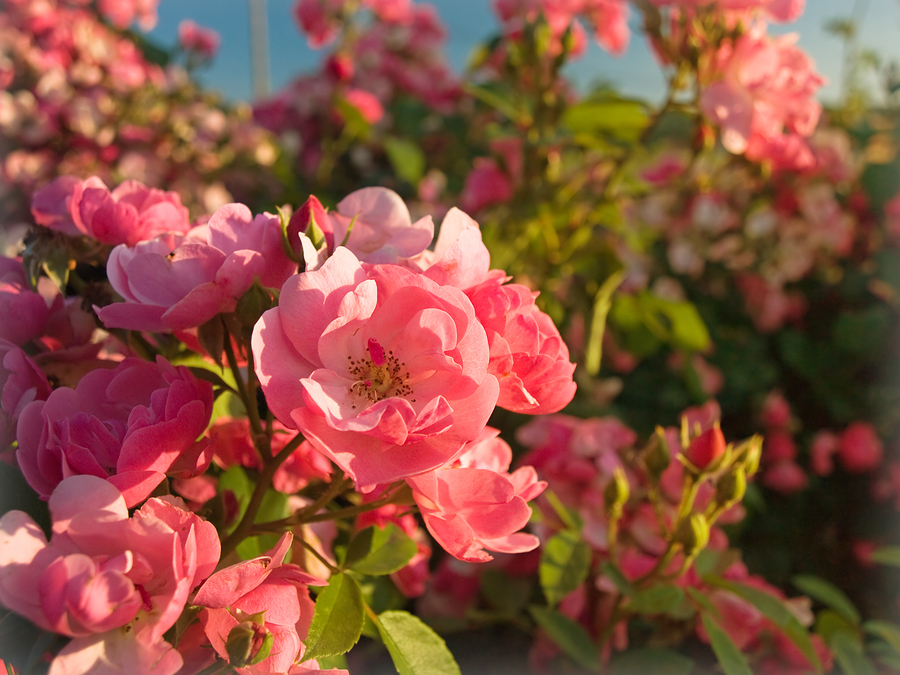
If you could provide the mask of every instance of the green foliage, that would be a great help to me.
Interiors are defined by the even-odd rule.
[[[459,675],[460,669],[442,638],[415,616],[403,611],[389,611],[378,615],[376,624],[380,635],[390,654],[399,675]]]
[[[746,659],[727,633],[723,630],[715,620],[705,613],[701,617],[703,626],[709,637],[711,646],[722,668],[726,675],[753,675]]]
[[[288,503],[288,496],[273,489],[268,489],[265,494],[260,507],[254,520],[257,523],[279,520],[288,517],[291,513],[291,509]],[[261,556],[265,552],[275,546],[280,536],[274,533],[254,536],[245,538],[236,548],[237,553],[245,560]]]
[[[648,615],[669,614],[677,611],[684,601],[686,593],[679,587],[666,584],[662,584],[647,587],[636,593],[631,599],[627,608],[634,613]]]
[[[536,605],[531,605],[527,608],[532,617],[540,628],[544,630],[554,643],[562,649],[564,653],[581,666],[595,672],[599,667],[598,648],[582,626],[564,615],[552,609]]]
[[[815,667],[816,673],[821,673],[821,663],[814,649],[808,633],[793,614],[789,611],[779,599],[761,590],[743,584],[710,577],[707,581],[730,591],[752,604],[792,641]]]
[[[417,552],[418,548],[415,542],[411,539],[394,523],[389,523],[383,528],[371,526],[355,534],[348,546],[343,568],[350,569],[360,574],[375,575],[386,575],[397,571],[406,565]]]
[[[384,140],[385,150],[395,172],[399,177],[412,185],[416,186],[424,174],[426,163],[426,158],[419,145],[411,140],[397,137],[389,137]]]
[[[689,675],[693,670],[695,665],[693,660],[673,650],[653,648],[636,648],[616,655],[612,660],[609,666],[609,675]]]
[[[861,620],[859,612],[844,592],[828,581],[812,575],[798,575],[793,578],[793,583],[801,592],[835,610],[853,624],[858,625]]]
[[[358,642],[363,627],[365,608],[359,583],[352,576],[342,573],[334,573],[330,579],[328,585],[319,593],[315,603],[315,611],[306,642],[305,660],[344,654]]]
[[[847,631],[836,631],[831,637],[829,645],[834,652],[835,659],[846,675],[876,675],[877,671],[871,662],[865,654],[862,642],[858,634]]]
[[[590,570],[591,554],[590,548],[581,538],[580,531],[566,530],[553,536],[546,542],[542,551],[539,572],[540,584],[548,603],[552,607],[584,582]]]

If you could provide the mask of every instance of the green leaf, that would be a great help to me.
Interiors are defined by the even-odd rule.
[[[358,582],[351,576],[341,573],[336,573],[331,576],[328,586],[321,591],[316,599],[315,610],[306,641],[306,651],[302,660],[314,659],[343,654],[350,650],[358,641],[363,627],[365,613],[361,590]]]
[[[262,503],[254,520],[257,523],[283,519],[291,515],[291,510],[288,504],[288,496],[273,489],[268,489],[264,496]],[[260,535],[246,538],[236,547],[236,551],[242,559],[247,560],[260,556],[266,551],[274,547],[281,536],[273,533]]]
[[[599,669],[598,647],[593,641],[584,628],[579,624],[560,613],[548,608],[536,605],[531,605],[527,608],[534,620],[561,649],[574,661],[588,670],[595,671]]]
[[[874,562],[895,567],[900,567],[900,546],[886,546],[878,549],[871,554],[870,559]]]
[[[695,351],[705,351],[711,342],[708,330],[695,306],[689,302],[668,300],[643,292],[639,298],[644,315],[644,323],[657,337],[676,346]]]
[[[711,646],[726,675],[753,675],[745,657],[729,636],[712,617],[704,613],[701,618],[704,627],[709,637]]]
[[[610,561],[604,561],[601,565],[601,570],[604,575],[608,577],[621,593],[626,596],[633,596],[638,592],[635,588],[619,568]]]
[[[824,609],[817,613],[815,625],[815,632],[823,638],[826,642],[830,642],[831,636],[837,631],[854,632],[858,630],[858,625],[850,621],[843,615],[832,609]]]
[[[243,468],[239,465],[235,465],[226,470],[219,478],[217,485],[217,490],[219,494],[223,494],[229,490],[234,496],[238,504],[238,512],[226,530],[229,533],[235,529],[243,516],[246,510],[249,500],[254,488]]]
[[[691,599],[699,605],[705,613],[717,618],[720,617],[719,611],[712,603],[707,596],[697,589],[692,587],[687,587],[686,591],[691,597]]]
[[[496,569],[485,569],[481,577],[481,591],[486,601],[497,610],[513,615],[519,613],[532,598],[534,585],[532,576],[513,576]]]
[[[572,132],[578,134],[609,134],[621,140],[636,141],[649,122],[646,106],[642,102],[614,97],[589,99],[567,108],[563,116],[562,123]]]
[[[384,575],[393,573],[404,567],[418,551],[418,545],[394,523],[388,523],[385,528],[368,527],[355,535],[349,544],[343,568],[352,569],[360,574],[377,575]]]
[[[742,584],[708,576],[707,581],[712,584],[729,590],[749,602],[760,611],[792,640],[812,664],[817,672],[822,673],[821,663],[814,649],[808,632],[782,603],[779,599],[761,590]]]
[[[859,624],[861,620],[860,614],[847,596],[833,584],[821,578],[811,575],[797,575],[792,580],[795,586],[806,595],[837,611],[855,625]]]
[[[833,651],[836,660],[846,675],[876,675],[877,671],[871,662],[866,656],[859,636],[848,631],[837,631],[832,635],[829,645]]]
[[[384,142],[385,151],[392,166],[397,176],[414,186],[418,185],[424,173],[426,162],[425,155],[419,146],[410,140],[393,137],[387,137]]]
[[[900,655],[900,627],[890,622],[871,620],[861,624],[865,631],[881,638],[886,642]]]
[[[685,595],[681,588],[669,585],[659,585],[647,588],[637,593],[631,600],[628,605],[629,610],[638,614],[653,615],[668,613],[676,609],[684,599]]]
[[[695,669],[693,660],[672,650],[651,648],[638,648],[629,650],[614,657],[608,669],[609,675],[688,675]]]
[[[377,625],[379,633],[390,654],[399,675],[460,675],[459,667],[442,638],[419,619],[404,611],[387,611],[378,616]]]
[[[591,549],[580,537],[579,533],[572,530],[564,530],[547,541],[542,552],[539,570],[540,583],[548,603],[552,607],[582,584],[588,576],[591,559]]]

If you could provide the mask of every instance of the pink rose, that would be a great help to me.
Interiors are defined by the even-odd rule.
[[[339,246],[347,239],[345,246],[361,261],[372,263],[396,263],[402,258],[408,258],[419,254],[431,244],[434,232],[434,225],[430,216],[426,216],[413,223],[405,203],[396,193],[385,188],[371,187],[355,191],[339,202],[336,209],[327,215],[331,218],[334,245]],[[348,238],[351,221],[353,225]]]
[[[46,301],[40,294],[30,290],[26,281],[21,258],[0,257],[0,316],[5,317],[0,323],[0,339],[9,341],[17,345],[22,345],[41,335],[49,316],[49,311]],[[15,316],[15,320],[8,319]]]
[[[99,177],[95,176],[73,184],[71,195],[67,202],[72,221],[78,232],[106,244],[133,246],[142,241],[146,241],[165,233],[185,233],[191,228],[187,209],[182,205],[179,194],[150,188],[134,180],[125,181],[110,191]],[[60,227],[60,221],[56,221],[56,227]]]
[[[156,364],[134,358],[126,359],[113,369],[96,369],[84,376],[75,388],[62,387],[53,391],[46,400],[29,403],[20,414],[17,429],[19,445],[16,459],[30,486],[43,497],[49,496],[62,480],[71,475],[86,474],[106,479],[121,491],[130,508],[144,500],[168,473],[185,476],[203,472],[210,461],[206,441],[195,440],[206,430],[212,411],[212,385],[197,379],[184,367],[175,368],[159,356]]]
[[[222,658],[229,659],[226,643],[235,631],[248,631],[252,636],[251,658],[255,656],[268,634],[273,636],[270,653],[256,664],[235,669],[243,675],[286,672],[304,653],[303,641],[307,635],[315,607],[309,595],[307,585],[322,585],[326,582],[304,572],[296,565],[282,563],[294,536],[287,531],[274,548],[260,557],[232,565],[213,574],[198,591],[193,600],[193,604],[204,607],[200,614],[200,621],[213,648]],[[262,618],[255,618],[260,613],[264,613]]]
[[[384,114],[384,110],[382,105],[378,98],[373,94],[362,89],[353,88],[346,91],[344,95],[345,100],[358,111],[364,120],[370,124],[375,124],[383,118]]]
[[[472,301],[477,315],[487,333],[491,356],[488,371],[496,376],[500,383],[501,393],[497,405],[508,410],[531,414],[556,413],[571,401],[576,391],[576,385],[573,380],[575,364],[570,362],[568,349],[551,319],[535,305],[535,293],[520,284],[502,284],[504,277],[496,274],[466,293]]]
[[[479,438],[468,444],[453,466],[406,479],[413,490],[413,495],[429,531],[445,550],[458,559],[470,562],[483,562],[493,559],[484,549],[506,553],[518,553],[533,550],[540,544],[536,536],[517,531],[524,527],[531,515],[527,502],[538,496],[547,486],[546,482],[538,481],[534,467],[521,467],[511,474],[507,473],[512,457],[511,448],[497,436],[497,429],[485,428]]]
[[[150,31],[155,27],[158,19],[157,10],[158,0],[99,0],[99,10],[103,16],[119,29],[127,29],[135,19],[142,31]]]
[[[463,210],[475,214],[489,206],[508,202],[513,196],[514,189],[510,178],[497,164],[495,160],[488,158],[475,158],[473,168],[466,177],[460,201]]]
[[[187,236],[163,236],[131,247],[117,246],[110,255],[107,270],[111,285],[126,301],[97,308],[98,316],[107,327],[158,332],[167,332],[199,326],[218,314],[234,311],[240,298],[258,277],[263,286],[277,288],[296,271],[296,266],[283,251],[280,221],[277,216],[262,214],[254,218],[246,205],[229,204],[217,210],[206,225],[194,228]],[[303,236],[310,258],[315,259],[315,251]]]
[[[542,492],[547,484],[537,480],[537,475],[532,467],[524,467],[511,474],[484,469],[462,467],[433,471],[405,479],[413,489],[413,495],[429,531],[444,549],[458,559],[470,562],[483,562],[493,559],[484,549],[505,553],[517,553],[533,550],[540,544],[536,536],[519,532],[528,522],[532,511],[526,503]]]
[[[81,181],[75,176],[64,175],[57,178],[34,193],[31,203],[31,211],[36,223],[52,230],[58,231],[71,236],[79,236],[83,233],[75,226],[69,207],[73,191]]]
[[[265,313],[255,327],[252,341],[256,370],[271,411],[286,425],[300,429],[310,442],[351,476],[361,490],[435,469],[453,460],[465,443],[479,436],[499,396],[497,380],[486,372],[489,358],[486,336],[469,300],[458,289],[437,284],[423,275],[391,264],[363,267],[351,251],[340,246],[320,269],[293,276],[282,288],[279,306]]]
[[[19,416],[26,406],[35,400],[46,400],[52,390],[40,368],[17,346],[5,340],[0,340],[0,451],[5,450],[16,438],[16,424]]]
[[[215,30],[203,27],[188,18],[180,22],[178,28],[179,44],[183,50],[195,53],[206,59],[212,59],[219,49],[221,38]]]
[[[59,484],[48,501],[53,524],[51,542],[27,514],[11,510],[0,519],[0,603],[47,630],[75,637],[55,658],[50,672],[59,674],[79,672],[113,673],[112,663],[136,673],[169,674],[181,667],[181,657],[161,638],[181,614],[192,588],[214,571],[219,555],[219,542],[215,527],[185,510],[176,498],[151,499],[129,519],[125,500],[114,486],[94,476],[71,476]]]
[[[722,143],[729,152],[740,154],[751,151],[752,159],[760,160],[778,152],[784,137],[806,138],[814,132],[822,107],[813,97],[825,80],[814,72],[812,62],[804,52],[795,46],[796,35],[787,35],[772,39],[765,34],[766,24],[758,23],[733,43],[726,43],[717,55],[716,67],[722,78],[708,85],[701,94],[701,108],[705,116],[720,126],[722,133]]]
[[[873,426],[868,422],[857,421],[848,426],[840,436],[839,441],[838,457],[846,470],[853,473],[862,473],[870,471],[878,467],[881,463],[883,456],[883,445]]]

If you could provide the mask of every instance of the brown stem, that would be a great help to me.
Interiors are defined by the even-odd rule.
[[[274,458],[266,464],[260,474],[244,515],[237,527],[222,543],[221,560],[229,554],[250,534],[255,519],[262,504],[265,494],[270,487],[275,473],[284,461],[297,449],[304,439],[302,435],[298,433]]]

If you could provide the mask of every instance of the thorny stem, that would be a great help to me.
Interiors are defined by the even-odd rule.
[[[265,495],[270,486],[275,473],[284,461],[297,449],[304,439],[302,435],[298,433],[272,460],[266,463],[260,474],[244,515],[237,527],[222,543],[221,559],[223,559],[235,549],[239,543],[248,536],[253,528],[254,521],[262,504]]]
[[[396,489],[389,490],[383,497],[377,500],[351,507],[348,507],[334,511],[330,511],[323,513],[314,514],[306,519],[305,522],[319,522],[331,520],[336,520],[361,514],[379,508],[392,502],[403,482],[399,481]]]

